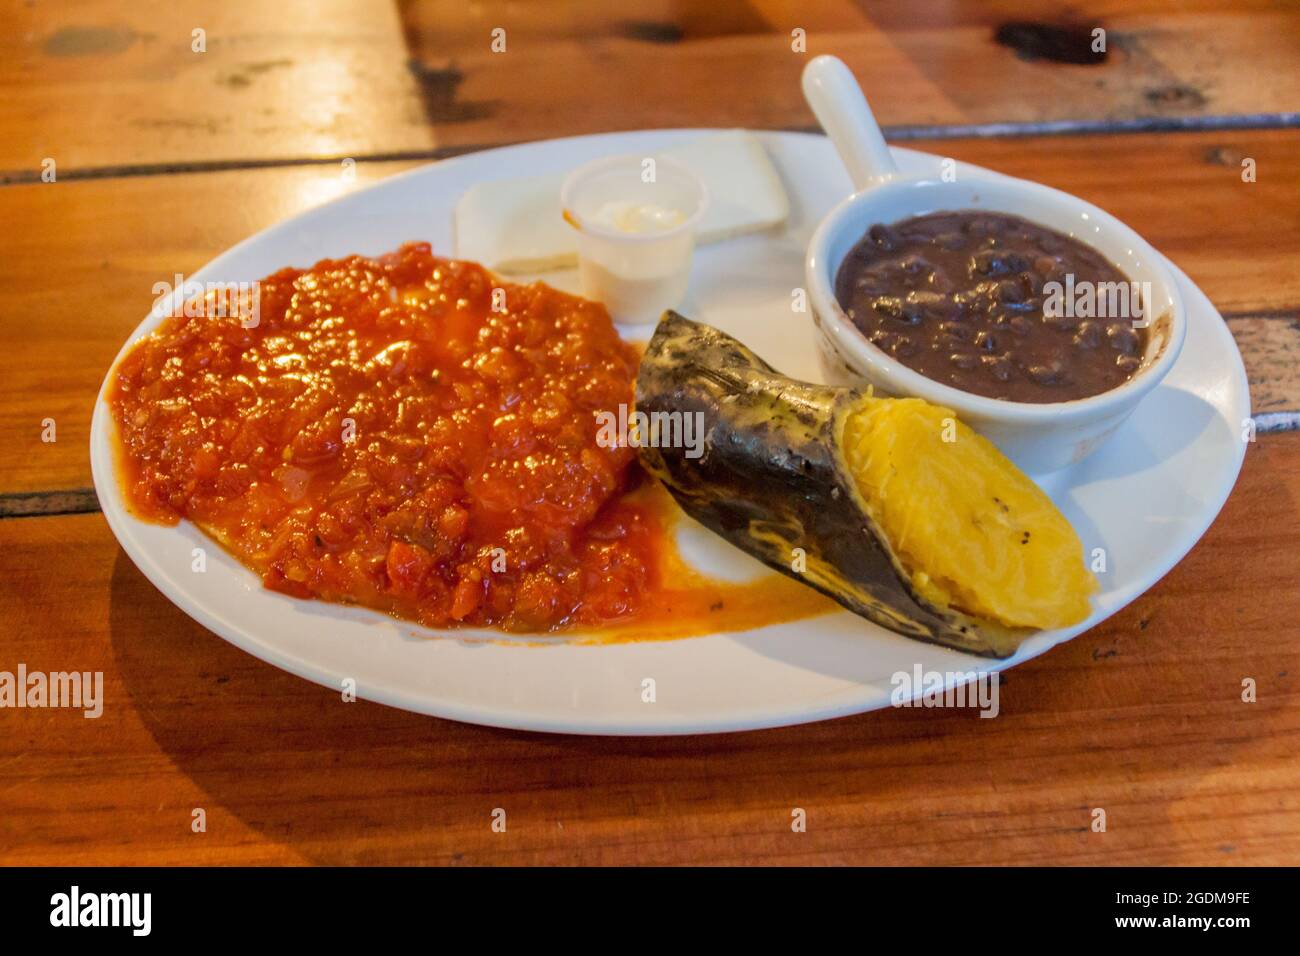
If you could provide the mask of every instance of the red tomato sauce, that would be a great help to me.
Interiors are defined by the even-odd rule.
[[[365,605],[434,626],[475,625],[514,631],[542,631],[621,620],[635,615],[659,584],[656,551],[663,536],[655,510],[624,496],[641,480],[633,450],[599,445],[596,413],[632,404],[638,352],[619,338],[603,306],[538,285],[502,284],[478,265],[435,257],[426,243],[412,243],[376,260],[356,256],[278,272],[261,282],[257,324],[216,314],[172,316],[121,360],[111,397],[132,508],[143,517],[163,521],[192,520],[260,574],[267,587],[293,595]]]

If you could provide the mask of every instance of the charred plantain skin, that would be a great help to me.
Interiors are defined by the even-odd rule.
[[[855,613],[902,635],[985,656],[1007,658],[1031,632],[932,607],[915,596],[888,541],[868,516],[839,443],[845,418],[864,395],[856,390],[805,383],[783,376],[733,337],[668,310],[663,314],[641,362],[636,389],[638,412],[701,414],[704,434],[703,455],[692,460],[683,448],[640,447],[642,465],[664,483],[687,513],[714,532],[770,566],[825,593]],[[795,548],[804,550],[806,571],[794,572]]]

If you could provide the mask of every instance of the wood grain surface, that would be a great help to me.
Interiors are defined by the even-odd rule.
[[[12,3],[0,39],[0,670],[103,670],[106,702],[98,720],[67,710],[0,709],[0,864],[469,863],[1096,863],[1269,864],[1300,863],[1300,433],[1300,290],[1300,6],[1265,0],[1103,0],[1082,4],[872,0],[676,2],[379,0]],[[190,273],[243,237],[352,188],[465,149],[580,133],[656,126],[813,128],[796,80],[807,57],[828,51],[847,58],[898,143],[1079,193],[1129,222],[1190,275],[1222,311],[1245,358],[1260,433],[1224,511],[1196,548],[1153,589],[1102,626],[1005,675],[997,721],[965,711],[893,710],[801,727],[717,737],[618,740],[500,732],[353,702],[261,663],[195,625],[147,582],[112,539],[90,488],[86,435],[97,389],[121,342],[150,309],[153,283]],[[1106,30],[1106,56],[1091,54],[1094,29]],[[791,832],[793,809],[807,811],[807,833]],[[340,176],[342,158],[357,160],[355,185]],[[1107,833],[1090,830],[1096,807],[1107,810]],[[507,811],[507,832],[491,831],[493,809]],[[1256,681],[1258,702],[1242,702],[1243,679]],[[206,811],[207,833],[191,832],[194,809]],[[40,440],[44,419],[56,420],[57,442]],[[506,52],[491,52],[494,28],[505,28]],[[793,29],[805,30],[806,54],[790,49]]]
[[[67,710],[13,710],[0,715],[0,859],[7,863],[136,864],[273,863],[861,863],[865,864],[1282,863],[1300,859],[1300,595],[1294,584],[1300,493],[1300,434],[1271,436],[1249,448],[1240,484],[1205,539],[1163,582],[1104,625],[1005,675],[999,717],[983,721],[974,711],[890,710],[790,729],[696,738],[604,739],[500,731],[423,717],[364,702],[344,703],[338,694],[267,666],[203,630],[154,590],[118,547],[98,514],[0,520],[0,627],[6,635],[6,659],[37,669],[104,670],[104,711],[98,720]],[[1107,833],[1091,832],[1092,809],[1106,809]],[[807,811],[807,833],[791,832],[792,809]],[[195,808],[206,811],[207,833],[190,832]],[[1258,702],[1241,701],[1245,677],[1256,680]],[[506,833],[490,830],[495,808],[506,810]]]
[[[177,164],[202,165],[429,150],[436,136],[424,119],[423,96],[409,69],[394,6],[365,0],[233,0],[229,2],[81,0],[55,4],[10,2],[0,46],[0,170],[11,179],[38,179],[45,159],[53,159],[61,176],[91,169],[115,171],[136,166],[155,173]],[[203,30],[203,51],[196,51],[195,30]]]
[[[958,4],[941,0],[799,3],[780,0],[733,0],[700,5],[666,0],[629,7],[592,0],[516,4],[505,0],[484,0],[465,15],[457,0],[409,0],[400,6],[431,118],[443,144],[486,142],[505,112],[522,140],[611,129],[708,125],[809,127],[798,76],[810,55],[837,54],[855,70],[882,124],[918,132],[936,126],[1129,124],[1143,126],[1204,122],[1211,117],[1292,113],[1300,107],[1300,77],[1292,68],[1300,11],[1293,3],[1186,3],[1114,0],[1063,10],[1061,3],[1019,0]],[[1105,52],[1093,53],[1093,30],[1105,30]],[[505,30],[505,51],[491,43],[497,29]],[[795,30],[803,30],[803,48],[796,49]]]
[[[933,127],[1114,128],[1238,123],[1295,125],[1300,104],[1300,74],[1292,68],[1300,8],[1286,0],[1235,3],[1109,0],[1067,10],[1047,0],[955,4],[944,0],[796,3],[785,0],[718,0],[705,4],[663,0],[620,5],[591,0],[478,0],[404,0],[395,7],[385,0],[226,0],[222,3],[96,0],[51,4],[12,2],[0,52],[0,178],[34,179],[49,158],[67,175],[334,157],[375,158],[618,129],[720,125],[809,129],[812,123],[798,90],[798,74],[808,57],[824,52],[843,56],[860,76],[882,123],[916,134]],[[1096,29],[1106,30],[1106,52],[1092,52]],[[493,52],[493,30],[504,30],[505,50]],[[804,52],[794,51],[793,30],[804,30]],[[203,30],[203,51],[196,51],[195,30]]]

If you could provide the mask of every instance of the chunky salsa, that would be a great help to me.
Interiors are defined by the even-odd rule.
[[[276,273],[258,283],[255,311],[224,309],[212,296],[170,317],[121,359],[110,394],[127,500],[137,516],[157,521],[191,520],[259,574],[267,587],[296,596],[369,606],[434,627],[476,626],[511,631],[600,630],[601,640],[664,639],[763,626],[827,613],[835,606],[815,591],[776,574],[736,585],[697,574],[671,544],[679,512],[665,491],[639,471],[634,450],[602,440],[597,414],[632,402],[639,353],[619,337],[603,307],[545,286],[504,284],[475,264],[434,257],[428,244],[412,243],[380,258],[349,257]]]
[[[599,445],[594,413],[632,403],[637,352],[620,339],[603,307],[545,286],[502,284],[477,265],[434,257],[428,244],[413,243],[380,258],[349,257],[276,273],[260,283],[256,322],[211,308],[169,318],[120,362],[111,402],[127,467],[129,498],[139,514],[160,520],[192,519],[280,592],[379,607],[433,626],[464,624],[532,631],[617,619],[632,613],[656,582],[651,514],[622,495],[637,478],[634,449]]]

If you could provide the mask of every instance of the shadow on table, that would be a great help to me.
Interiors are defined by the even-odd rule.
[[[163,598],[120,553],[112,577],[111,630],[121,678],[145,727],[178,769],[209,795],[206,855],[219,860],[303,859],[321,863],[549,863],[798,862],[923,863],[1176,862],[1187,843],[1179,813],[1227,770],[1248,765],[1253,746],[1285,712],[1242,726],[1244,707],[1221,672],[1265,674],[1280,649],[1241,629],[1207,650],[1203,630],[1159,624],[1169,602],[1148,602],[1003,677],[1000,718],[985,721],[973,710],[891,710],[799,727],[730,735],[676,738],[593,738],[501,731],[416,715],[365,702],[343,703],[338,694],[261,663],[198,626]],[[166,848],[188,839],[189,808],[149,800],[158,828],[142,837]],[[1129,822],[1102,837],[1089,829],[1093,806],[1110,806]],[[1231,851],[1237,818],[1226,813],[1212,829],[1225,854]],[[249,849],[242,827],[232,832],[228,813],[265,837],[270,847]],[[807,811],[807,833],[790,830],[795,807]],[[507,833],[490,829],[496,807],[507,812]],[[1283,704],[1263,702],[1250,716],[1259,719]]]
[[[670,848],[684,834],[699,830],[701,818],[719,814],[752,832],[754,815],[765,818],[776,838],[790,834],[791,808],[851,799],[859,808],[887,793],[907,790],[907,765],[882,765],[869,775],[842,774],[846,764],[874,764],[864,741],[885,741],[894,752],[903,741],[935,735],[985,736],[991,729],[973,713],[882,713],[806,727],[714,737],[674,738],[593,738],[503,731],[413,714],[367,702],[343,703],[338,693],[287,674],[244,653],[197,625],[156,591],[121,553],[112,580],[111,629],[121,679],[143,724],[177,768],[210,795],[208,841],[222,847],[221,809],[313,863],[599,861],[607,851],[620,861],[681,859],[700,852],[699,840],[726,840],[731,824],[695,836],[695,849]],[[188,833],[190,807],[169,807],[159,814],[157,840],[173,846],[178,824]],[[639,857],[633,830],[664,845]],[[492,811],[507,810],[507,834],[492,833]]]

